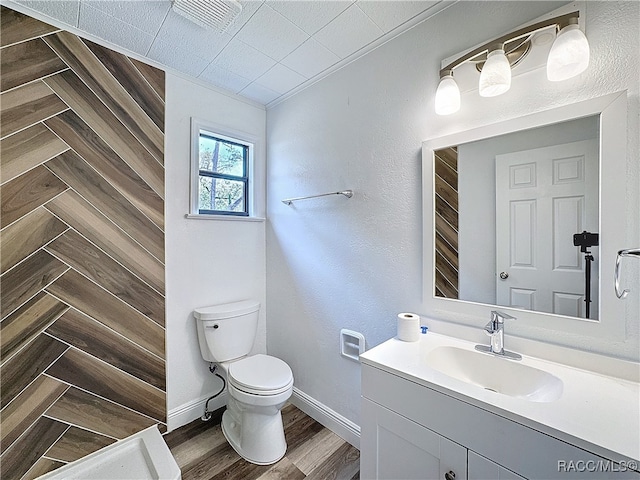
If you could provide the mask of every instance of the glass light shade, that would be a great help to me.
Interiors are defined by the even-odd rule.
[[[487,59],[482,69],[479,82],[479,92],[482,97],[493,97],[504,93],[509,90],[511,83],[511,67],[503,49],[497,49],[492,51],[488,54]]]
[[[577,24],[571,24],[562,28],[556,38],[550,50],[547,62],[547,76],[550,81],[562,81],[573,77],[585,71],[589,63],[590,54],[588,40]]]
[[[452,75],[449,74],[441,78],[440,82],[437,89],[435,99],[435,112],[439,115],[448,115],[457,112],[460,108],[460,93],[459,88]]]

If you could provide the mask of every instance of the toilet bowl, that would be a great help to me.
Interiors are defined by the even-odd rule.
[[[203,358],[219,367],[226,378],[228,391],[227,408],[222,417],[222,430],[226,439],[238,454],[249,462],[261,465],[273,464],[286,454],[286,443],[280,410],[291,396],[293,387],[293,376],[290,368],[283,360],[265,354],[247,355],[253,346],[257,326],[259,302],[245,301],[196,309],[194,315],[197,321],[200,347]]]
[[[291,396],[293,387],[293,377],[289,366],[279,358],[258,354],[222,366],[227,368],[228,399],[227,408],[222,417],[222,430],[227,440],[237,453],[250,462],[263,465],[274,463],[281,459],[286,452],[286,443],[280,410]]]

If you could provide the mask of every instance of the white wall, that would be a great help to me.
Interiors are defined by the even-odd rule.
[[[352,421],[359,424],[359,365],[339,356],[339,329],[345,327],[365,333],[369,348],[395,335],[395,315],[403,310],[436,316],[437,312],[424,311],[422,277],[421,144],[422,140],[628,88],[628,175],[626,181],[628,202],[638,207],[640,181],[638,171],[638,31],[640,3],[587,2],[587,34],[592,47],[591,70],[576,79],[558,84],[539,81],[540,72],[527,74],[504,96],[464,104],[458,115],[442,118],[432,112],[440,61],[559,7],[559,2],[466,2],[458,3],[291,98],[267,110],[268,163],[267,246],[268,351],[290,363],[299,389]],[[633,299],[627,303],[627,344],[612,346],[612,353],[631,357],[638,348],[638,301]],[[351,187],[355,193],[352,199],[336,197],[300,202],[289,208],[279,201],[285,197],[333,191]],[[638,217],[628,218],[630,236],[623,243],[633,246],[638,240]]]
[[[219,380],[208,371],[208,363],[203,360],[199,351],[195,321],[191,312],[197,307],[252,298],[259,300],[263,306],[260,312],[259,331],[254,349],[256,353],[266,351],[265,222],[186,219],[185,214],[189,213],[190,159],[190,118],[194,117],[260,138],[255,150],[257,194],[264,204],[265,152],[265,109],[219,93],[178,76],[167,73],[166,80],[165,154],[166,184],[166,312],[167,386],[169,421],[170,430],[201,416],[204,400],[219,389]],[[211,409],[225,405],[223,397],[210,402]]]

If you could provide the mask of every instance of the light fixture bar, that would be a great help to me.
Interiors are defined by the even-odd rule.
[[[489,48],[496,44],[503,44],[525,36],[530,35],[537,31],[554,25],[560,28],[570,24],[572,20],[579,18],[579,11],[575,11],[570,13],[538,22],[521,28],[487,42],[451,62],[440,70],[440,76],[445,76],[447,71],[451,72],[455,68],[465,62],[489,50]]]

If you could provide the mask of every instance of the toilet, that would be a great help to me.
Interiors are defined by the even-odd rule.
[[[281,414],[281,409],[292,394],[293,376],[290,367],[280,359],[265,354],[248,355],[253,346],[257,329],[260,302],[251,300],[211,306],[195,309],[194,314],[196,319],[200,350],[204,360],[215,363],[226,379],[228,391],[227,408],[222,417],[222,430],[227,441],[241,457],[254,464],[269,465],[281,459],[287,450]]]

